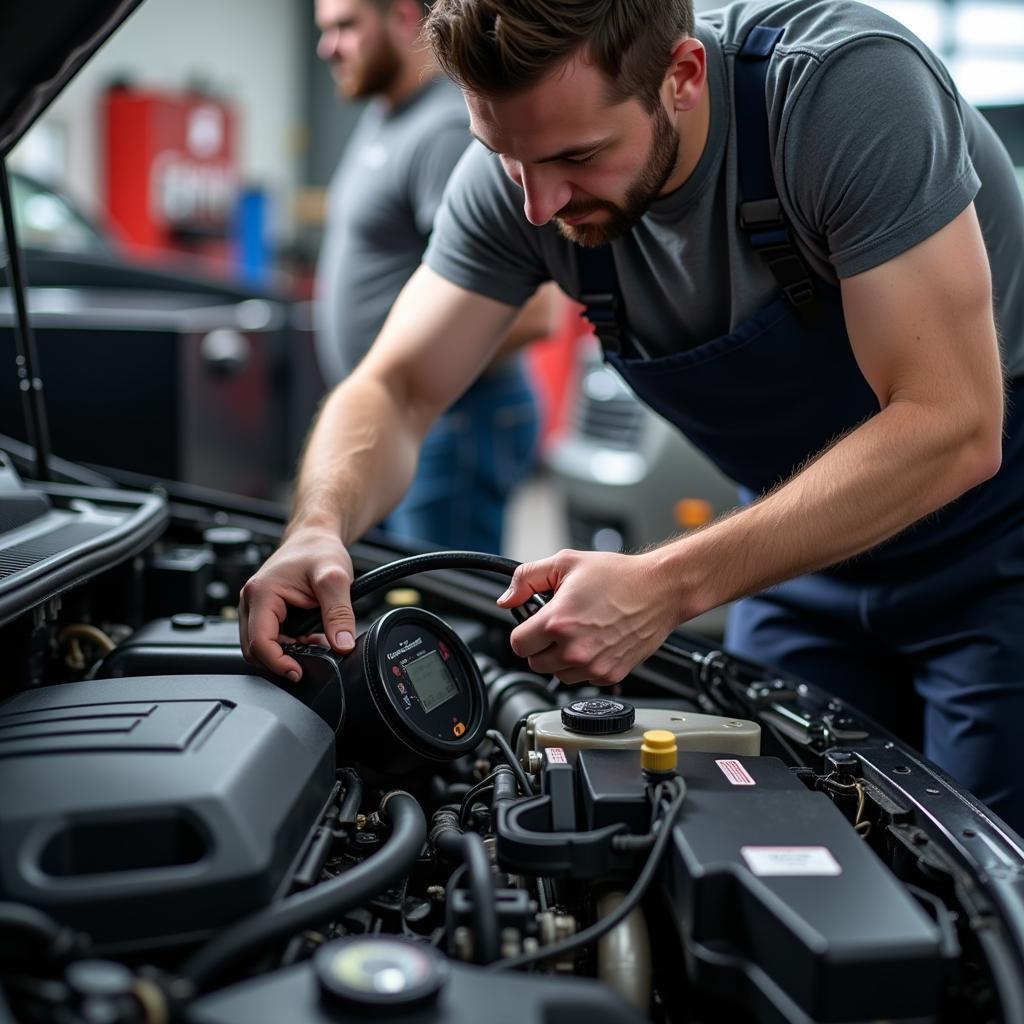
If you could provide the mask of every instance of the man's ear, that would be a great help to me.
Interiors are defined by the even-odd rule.
[[[674,110],[681,111],[691,110],[696,106],[705,88],[707,71],[706,62],[706,52],[700,41],[692,37],[688,37],[677,42],[672,51],[663,86],[664,91]]]
[[[420,34],[424,18],[424,6],[421,0],[393,0],[386,12],[394,30],[399,32],[403,37],[411,41],[415,40]]]

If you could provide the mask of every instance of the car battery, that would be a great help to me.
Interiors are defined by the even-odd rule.
[[[754,1009],[756,1019],[828,1022],[929,1017],[938,1009],[946,953],[942,933],[826,795],[810,790],[777,758],[682,752],[678,767],[687,784],[687,794],[669,847],[665,875],[668,898],[698,983]]]

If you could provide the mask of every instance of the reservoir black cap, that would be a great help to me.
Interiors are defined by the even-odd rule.
[[[635,718],[635,709],[631,704],[618,700],[603,698],[588,698],[575,701],[561,709],[561,720],[564,727],[573,732],[592,735],[603,735],[624,732],[633,726]]]

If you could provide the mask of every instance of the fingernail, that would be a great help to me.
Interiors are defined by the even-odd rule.
[[[513,590],[511,586],[496,600],[500,603],[506,601],[512,596]]]
[[[289,670],[286,674],[287,678],[293,683],[297,683],[300,678],[299,672],[293,669],[294,670]]]
[[[349,649],[354,646],[355,641],[353,635],[347,631],[340,631],[336,634],[335,643],[338,648]]]

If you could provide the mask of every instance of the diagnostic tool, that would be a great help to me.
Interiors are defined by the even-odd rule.
[[[439,617],[420,608],[406,607],[389,610],[358,637],[353,651],[342,657],[326,649],[294,644],[284,649],[303,664],[303,680],[296,694],[301,700],[307,686],[316,697],[313,706],[338,733],[338,749],[361,764],[388,776],[415,768],[426,762],[449,762],[475,748],[482,740],[487,726],[488,704],[485,685],[473,656],[459,636]]]

